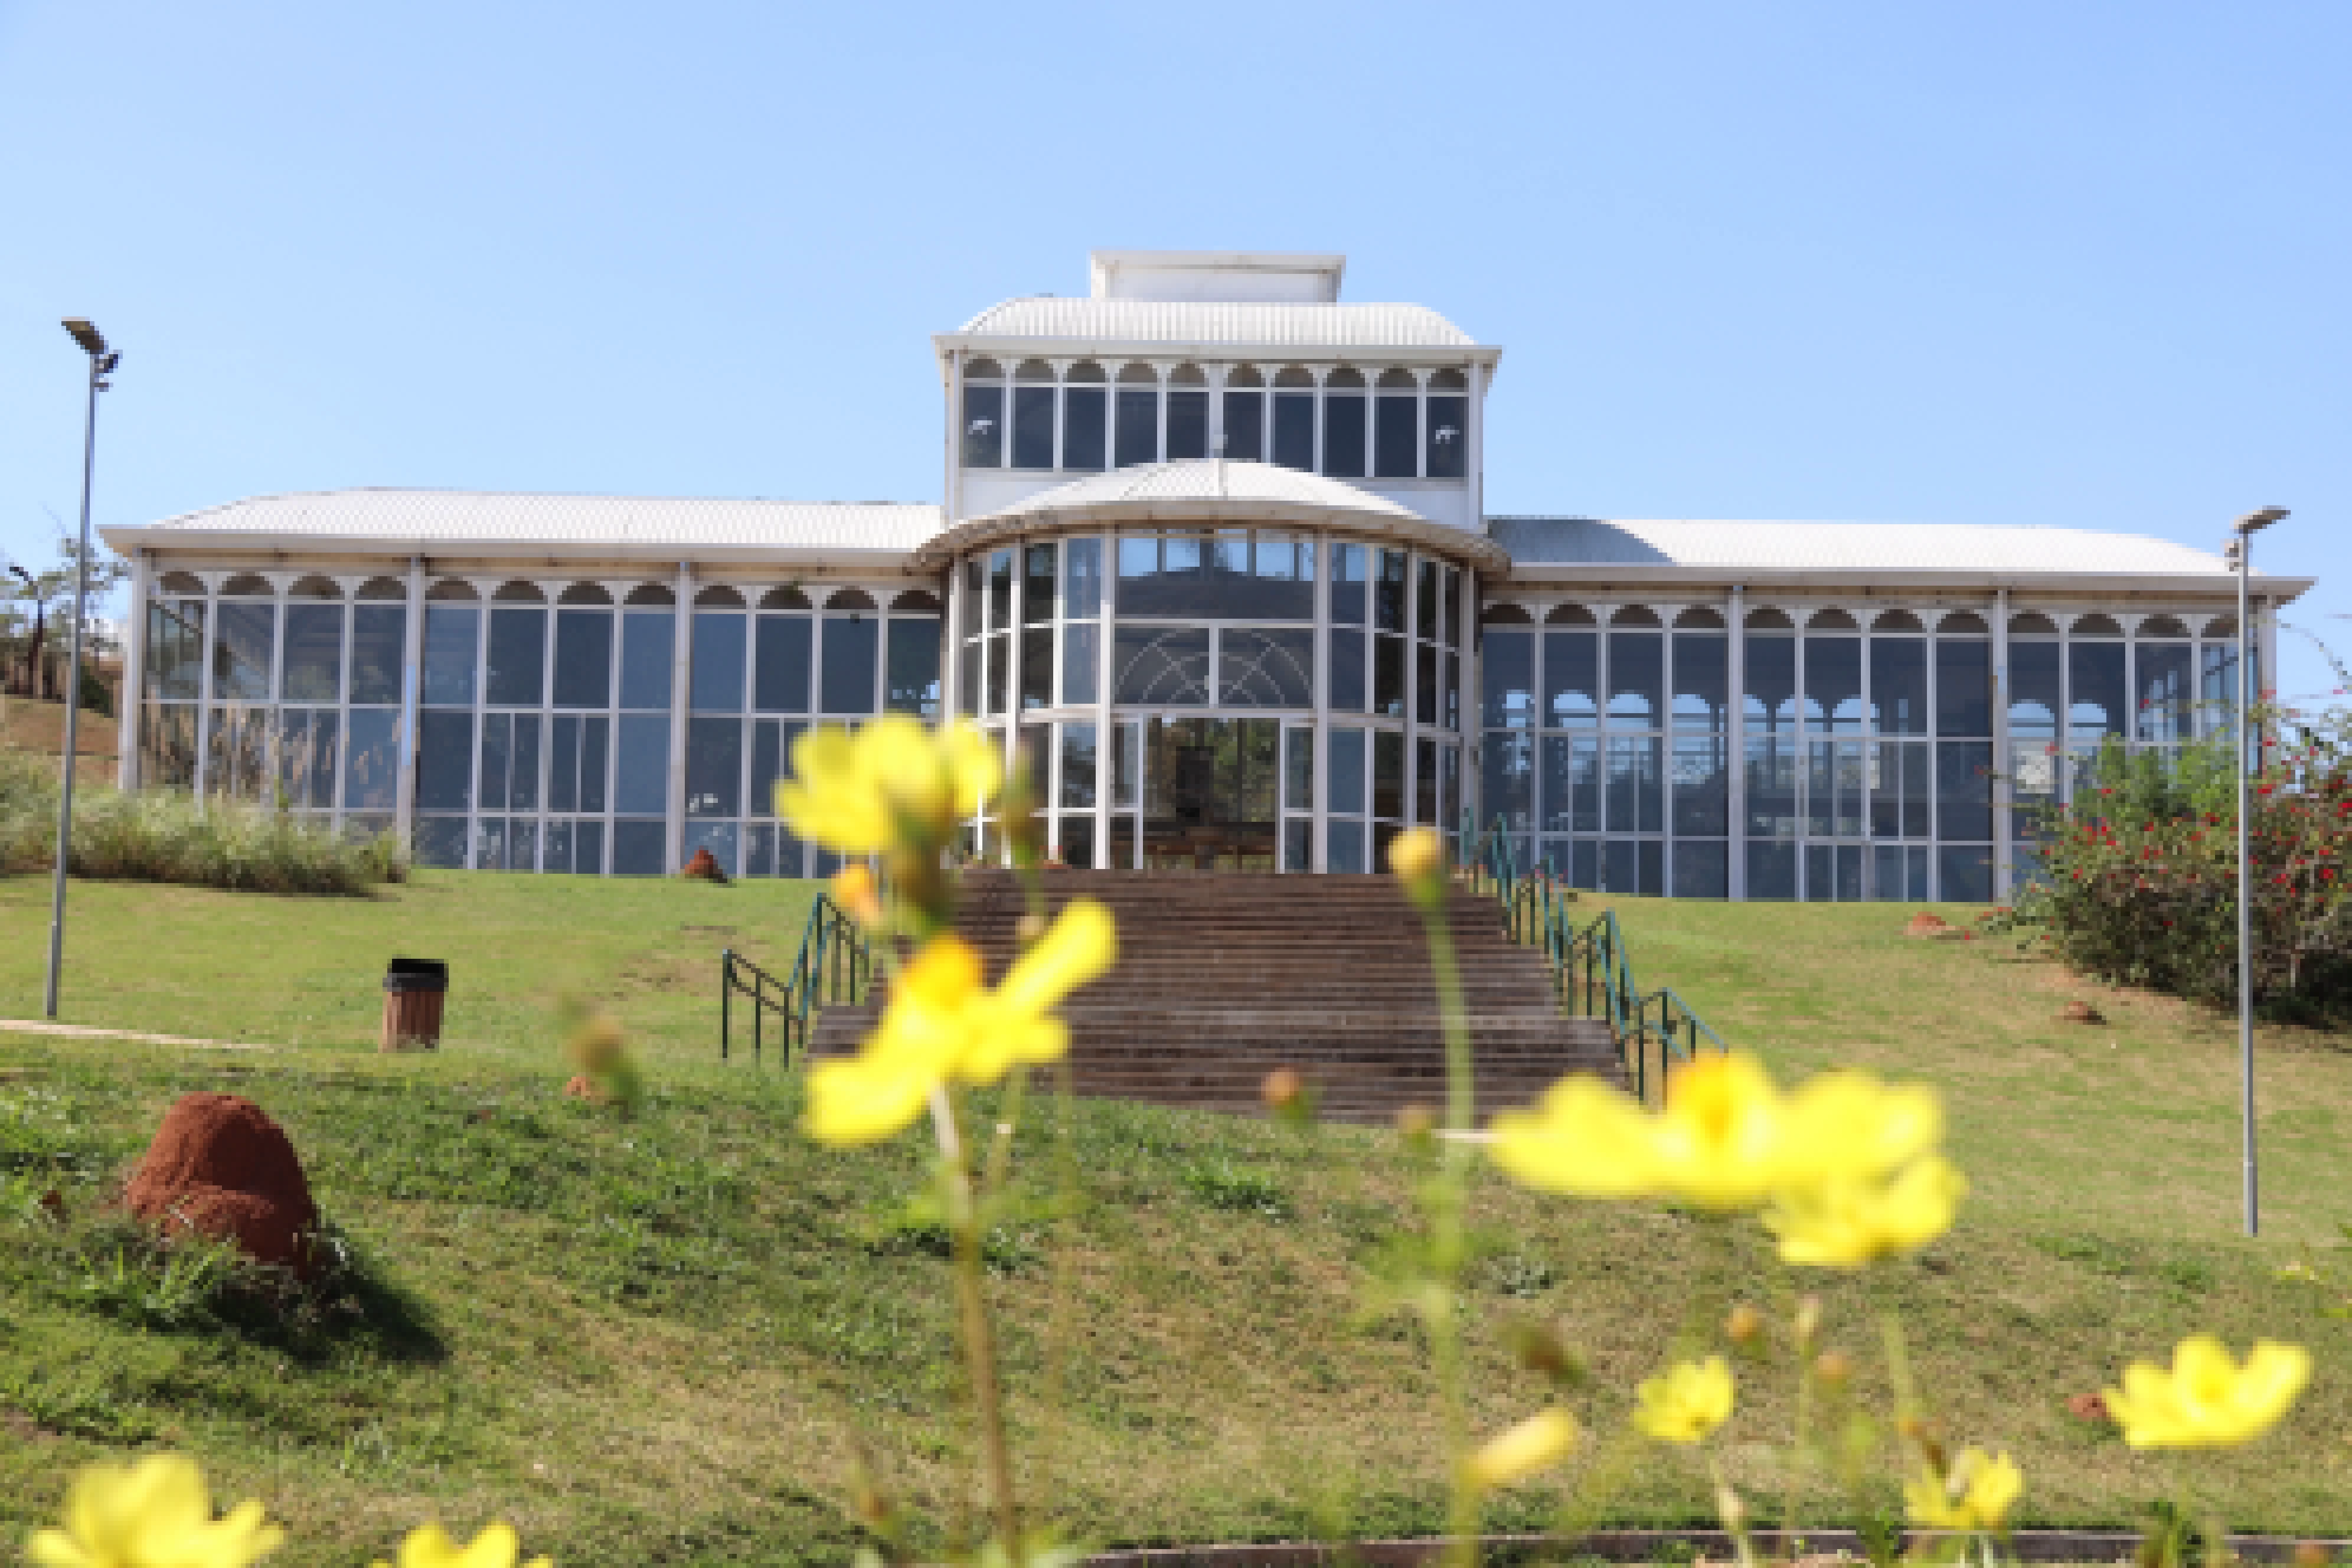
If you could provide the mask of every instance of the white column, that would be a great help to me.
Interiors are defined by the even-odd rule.
[[[144,670],[149,615],[148,601],[152,577],[151,552],[143,546],[133,551],[128,627],[124,643],[122,673],[118,708],[118,788],[128,791],[140,784],[138,759],[143,713]]]
[[[1479,595],[1476,568],[1465,565],[1462,572],[1455,610],[1459,636],[1457,694],[1460,720],[1457,729],[1457,789],[1461,798],[1450,804],[1452,826],[1458,826],[1462,816],[1461,800],[1475,798],[1472,742],[1480,731],[1482,717],[1477,705],[1479,689],[1475,670]],[[1538,738],[1537,770],[1540,779],[1542,720],[1540,711],[1536,715]],[[1540,655],[1541,627],[1536,627],[1536,647]],[[1474,525],[1483,534],[1483,521]]]
[[[1729,590],[1727,607],[1727,707],[1725,733],[1727,756],[1727,898],[1738,902],[1747,900],[1746,854],[1747,804],[1744,741],[1745,633],[1744,586],[1735,584]]]
[[[962,560],[951,557],[947,568],[944,605],[942,669],[942,724],[951,724],[960,719],[964,694],[961,691],[961,649],[970,615],[967,605]]]
[[[961,484],[966,415],[961,395],[965,364],[965,351],[956,350],[950,353],[947,417],[945,421],[946,441],[943,456],[944,470],[943,502],[946,521],[951,528],[962,516]],[[1009,424],[1009,405],[1000,418],[1000,438],[1009,435],[1002,426]],[[1010,383],[1006,384],[1004,396],[1010,398]]]
[[[1468,523],[1482,531],[1486,526],[1483,499],[1484,456],[1483,451],[1483,405],[1491,368],[1473,363],[1469,368],[1465,437],[1468,444],[1465,473],[1468,503]]]
[[[689,695],[694,578],[690,562],[678,563],[675,589],[677,614],[674,625],[674,647],[667,784],[666,797],[666,840],[667,870],[676,871],[684,862],[686,747]]]
[[[1328,789],[1328,738],[1330,724],[1330,681],[1332,626],[1330,607],[1339,541],[1327,533],[1318,540],[1317,581],[1314,596],[1316,678],[1314,721],[1309,739],[1312,776],[1309,867],[1318,875],[1328,870],[1325,840],[1328,815],[1326,805]]]
[[[2010,684],[2009,661],[2009,590],[1997,588],[1991,631],[1991,654],[1993,669],[1991,729],[1993,753],[1992,787],[1994,843],[1993,853],[1993,897],[1997,902],[2007,902],[2011,895],[2013,870],[2014,765],[2009,729]]]
[[[1117,767],[1111,683],[1113,670],[1114,592],[1117,580],[1117,531],[1107,528],[1099,537],[1100,575],[1098,585],[1097,657],[1097,782],[1095,824],[1097,867],[1127,869],[1126,866],[1114,866],[1110,859],[1112,805]]]
[[[407,574],[402,669],[402,714],[399,730],[395,790],[395,832],[400,844],[413,847],[422,673],[424,601],[425,586],[425,561],[421,555],[412,555]]]
[[[1024,675],[1023,643],[1025,605],[1025,540],[1016,539],[1010,542],[1010,605],[1005,647],[1007,672],[1005,684],[1006,706],[1003,737],[1005,775],[1009,783],[1019,763],[1023,709],[1022,684]],[[1009,813],[999,810],[1001,835],[1004,847],[1002,864],[1011,865],[1012,822]],[[1032,788],[1042,793],[1050,781],[1032,779]]]

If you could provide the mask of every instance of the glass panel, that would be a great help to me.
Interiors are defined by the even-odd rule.
[[[150,604],[146,656],[148,694],[166,698],[194,699],[201,695],[205,603],[201,600],[159,600]]]
[[[1331,814],[1360,816],[1366,810],[1367,756],[1365,730],[1351,728],[1334,728],[1328,734],[1329,774],[1326,808]]]
[[[214,651],[213,696],[217,700],[266,700],[269,697],[277,606],[272,603],[219,602]]]
[[[1797,893],[1796,846],[1792,843],[1749,842],[1747,847],[1748,871],[1746,895],[1750,900],[1794,900]]]
[[[1008,708],[1008,684],[1011,662],[1009,636],[996,635],[987,637],[982,646],[985,659],[984,679],[984,709],[991,716],[1003,716]]]
[[[1990,785],[1991,749],[1988,742],[1943,742],[1937,745],[1937,838],[1944,840],[1986,841],[1991,838]]]
[[[616,807],[621,813],[657,815],[667,810],[669,740],[669,721],[667,716],[630,714],[621,718],[617,749]]]
[[[736,824],[730,823],[708,822],[690,825],[686,829],[682,849],[683,860],[691,861],[698,850],[708,849],[721,870],[730,877],[741,875],[739,859],[740,833]]]
[[[1020,675],[1021,704],[1024,710],[1040,709],[1051,705],[1054,677],[1054,630],[1048,626],[1025,628],[1021,635],[1021,667]]]
[[[1434,395],[1427,398],[1427,477],[1433,479],[1461,479],[1466,474],[1466,397]]]
[[[580,875],[603,875],[604,871],[604,853],[605,824],[596,821],[583,821],[574,825],[572,832],[573,841],[572,871]]]
[[[1723,841],[1677,840],[1674,846],[1673,896],[1679,898],[1713,899],[1721,900],[1728,897],[1728,858],[1727,846]]]
[[[688,720],[685,810],[690,817],[734,817],[742,815],[741,784],[743,756],[743,722],[735,717],[697,717]]]
[[[1678,835],[1716,836],[1727,832],[1728,741],[1721,734],[1684,734],[1673,737],[1674,831]]]
[[[1309,471],[1314,468],[1314,424],[1315,396],[1307,393],[1279,393],[1274,398],[1273,461],[1276,465]]]
[[[282,700],[337,703],[341,698],[342,646],[345,611],[341,605],[293,604],[287,606]]]
[[[1374,692],[1373,711],[1387,717],[1403,718],[1405,710],[1406,659],[1406,640],[1399,636],[1378,634],[1373,638],[1374,668]]]
[[[1375,817],[1402,820],[1404,815],[1405,765],[1405,737],[1400,732],[1381,730],[1373,733],[1372,811]]]
[[[1988,641],[1939,638],[1936,644],[1937,734],[1948,736],[1988,736],[1991,730],[1991,684],[1990,647]]]
[[[1664,830],[1664,811],[1660,763],[1660,742],[1654,737],[1612,735],[1608,737],[1605,827],[1609,833],[1653,833]]]
[[[1793,731],[1795,721],[1794,689],[1796,662],[1794,637],[1749,637],[1747,641],[1745,654],[1744,720],[1751,733],[1759,728],[1767,731]]]
[[[1673,644],[1673,723],[1678,729],[1719,730],[1727,727],[1727,639],[1720,635],[1676,633]]]
[[[1546,723],[1555,726],[1586,726],[1598,722],[1599,658],[1599,634],[1594,632],[1547,632],[1543,634]],[[1485,638],[1490,662],[1497,638],[1532,637],[1532,633],[1489,631]]]
[[[961,460],[965,466],[975,468],[998,468],[1003,463],[1003,410],[1004,390],[1000,386],[967,384],[964,390],[964,426]]]
[[[1276,835],[1276,771],[1279,725],[1269,720],[1171,719],[1150,721],[1144,796],[1144,847],[1149,863],[1160,866],[1274,869]]]
[[[743,710],[749,617],[734,611],[697,611],[693,617],[689,689],[690,708],[697,711],[740,713]]]
[[[1434,825],[1440,821],[1437,784],[1437,747],[1434,739],[1418,739],[1415,743],[1413,781],[1414,821],[1423,825]]]
[[[476,734],[475,715],[469,710],[426,710],[420,714],[415,803],[419,810],[468,810],[473,805],[471,773]]]
[[[1115,724],[1113,795],[1112,805],[1116,808],[1131,808],[1138,804],[1141,773],[1141,724],[1130,721]]]
[[[1236,627],[1223,629],[1219,639],[1219,697],[1223,705],[1243,707],[1311,708],[1314,702],[1314,632],[1307,629],[1260,630]]]
[[[1808,742],[1807,809],[1808,833],[1817,837],[1858,837],[1864,834],[1865,742],[1858,741],[1811,741]]]
[[[805,616],[759,616],[756,637],[755,708],[763,712],[805,713],[809,711],[812,666],[813,619]]]
[[[620,683],[620,706],[625,709],[669,709],[672,697],[672,668],[675,654],[674,610],[626,610],[623,616],[623,645]]]
[[[1228,392],[1223,395],[1223,457],[1235,460],[1259,461],[1264,459],[1264,394],[1257,392]]]
[[[1176,390],[1167,394],[1166,458],[1170,462],[1207,458],[1209,394],[1203,390]]]
[[[558,714],[551,719],[549,741],[549,810],[568,813],[579,810],[579,788],[580,717],[570,714]]]
[[[1121,468],[1158,462],[1160,394],[1156,388],[1121,387],[1117,394],[1117,465]]]
[[[887,621],[887,653],[886,708],[931,720],[940,717],[942,690],[940,647],[942,625],[936,617],[908,618],[894,616]]]
[[[1011,624],[1013,589],[1013,552],[1010,548],[992,552],[987,560],[987,629],[993,631],[1008,629]]]
[[[1095,622],[1066,623],[1063,631],[1062,702],[1068,705],[1087,705],[1097,700],[1100,628]]]
[[[1438,649],[1433,643],[1415,641],[1414,717],[1420,724],[1433,726],[1438,722],[1440,689]],[[1532,709],[1531,697],[1528,706]]]
[[[1210,634],[1206,628],[1163,628],[1120,626],[1117,627],[1114,647],[1114,700],[1122,704],[1205,706],[1210,704]]]
[[[347,810],[390,810],[396,805],[399,766],[399,712],[389,709],[358,709],[349,714],[349,733],[343,759],[343,805]]]
[[[2103,734],[2124,735],[2128,733],[2125,647],[2120,643],[2074,642],[2068,647],[2071,685],[2068,727],[2070,740],[2095,739]]]
[[[1365,634],[1352,630],[1334,630],[1329,637],[1332,660],[1329,704],[1333,711],[1353,713],[1365,712],[1367,704]]]
[[[499,606],[491,610],[486,673],[486,700],[487,704],[537,707],[545,703],[546,611],[540,607]]]
[[[1793,838],[1798,831],[1798,744],[1792,737],[1750,734],[1746,739],[1746,796],[1748,804],[1748,832],[1751,837]]]
[[[1423,557],[1415,563],[1415,635],[1423,639],[1435,640],[1441,637],[1440,586],[1441,572],[1437,562]]]
[[[1808,718],[1833,733],[1859,734],[1866,728],[1861,696],[1863,652],[1861,637],[1808,636],[1805,640],[1804,663]]]
[[[1376,476],[1381,478],[1412,478],[1418,475],[1417,399],[1412,396],[1386,395],[1376,398]]]
[[[1290,726],[1284,731],[1285,757],[1285,780],[1284,801],[1286,809],[1305,812],[1314,810],[1313,773],[1314,730],[1302,726]]]
[[[1607,711],[1610,723],[1648,726],[1660,723],[1664,711],[1664,640],[1662,633],[1609,633],[1608,700]]]
[[[1328,871],[1335,874],[1360,874],[1367,871],[1365,829],[1361,821],[1333,820],[1327,825],[1327,860]]]
[[[1049,623],[1055,618],[1057,582],[1055,546],[1050,542],[1027,545],[1024,551],[1023,619],[1024,626]]]
[[[1407,555],[1403,551],[1382,550],[1378,552],[1378,577],[1374,586],[1375,624],[1379,630],[1402,632],[1406,629]]]
[[[1874,726],[1880,734],[1927,734],[1927,642],[1925,638],[1874,637],[1869,639],[1871,697]]]
[[[1092,619],[1100,614],[1103,581],[1102,571],[1102,541],[1094,537],[1066,540],[1063,545],[1064,588],[1066,596],[1065,616],[1073,619]]]
[[[1325,397],[1324,474],[1340,478],[1363,478],[1367,470],[1367,398],[1359,395],[1334,395]]]
[[[1016,468],[1048,469],[1054,468],[1054,407],[1055,393],[1052,387],[1014,387],[1012,442],[1012,466]]]
[[[556,613],[556,656],[553,700],[556,707],[602,709],[611,705],[614,613],[604,609],[559,608]]]
[[[1992,899],[1992,865],[1990,847],[1942,845],[1938,856],[1941,877],[1940,896],[1945,901],[1987,903]]]
[[[1063,807],[1091,808],[1097,802],[1097,728],[1092,722],[1073,722],[1061,725],[1062,773],[1058,800]]]
[[[806,726],[798,723],[760,720],[753,723],[749,786],[745,803],[745,816],[766,818],[776,815],[775,786],[788,773],[790,749]]]
[[[1339,544],[1332,547],[1333,584],[1331,596],[1331,621],[1337,626],[1361,626],[1367,623],[1370,553],[1366,546],[1355,544]]]
[[[1315,615],[1316,545],[1311,540],[1294,540],[1276,535],[1260,535],[1255,540],[1251,584],[1241,597],[1244,608],[1225,614],[1286,620],[1310,621]]]
[[[467,822],[464,816],[419,817],[414,829],[412,853],[419,866],[460,869],[466,863]]]
[[[360,605],[353,611],[350,700],[355,703],[398,703],[403,700],[404,680],[404,663],[406,610],[399,605]]]
[[[482,717],[479,732],[480,756],[477,804],[483,809],[504,811],[509,805],[508,784],[511,738],[511,716],[504,713],[488,713]]]
[[[278,790],[281,805],[293,809],[332,809],[339,761],[339,715],[335,710],[283,709],[278,710]]]
[[[1880,742],[1872,747],[1870,787],[1873,837],[1884,838],[1924,838],[1931,836],[1930,811],[1931,793],[1929,744],[1923,742]]]
[[[1283,826],[1283,869],[1289,872],[1306,872],[1312,870],[1312,840],[1313,824],[1310,817],[1291,817],[1285,820]]]
[[[613,874],[623,876],[664,876],[671,869],[665,863],[666,826],[662,821],[626,820],[613,825]]]
[[[878,616],[869,614],[854,613],[847,616],[826,615],[821,618],[823,626],[820,662],[823,713],[835,715],[863,715],[874,712],[881,626]]]
[[[2142,642],[2137,647],[2137,679],[2139,689],[2138,739],[2147,742],[2176,743],[2193,736],[2194,696],[2190,647],[2187,644],[2159,644]]]
[[[539,809],[541,798],[540,778],[541,763],[541,717],[534,712],[512,715],[513,739],[509,801],[512,810],[534,812]]]
[[[1101,388],[1065,388],[1063,469],[1099,470],[1105,468],[1107,405],[1106,393]]]

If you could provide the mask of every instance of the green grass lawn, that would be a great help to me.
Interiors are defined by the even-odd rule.
[[[69,933],[67,1021],[267,1046],[233,1053],[0,1033],[0,1538],[53,1516],[65,1476],[91,1454],[164,1444],[199,1453],[228,1493],[261,1497],[297,1533],[277,1563],[355,1563],[434,1513],[465,1533],[500,1514],[564,1564],[844,1562],[858,1536],[842,1501],[856,1451],[935,1519],[959,1490],[945,1265],[896,1215],[922,1163],[915,1138],[849,1156],[807,1144],[788,1077],[716,1060],[717,950],[787,960],[808,889],[431,874],[364,903],[78,884]],[[2269,1236],[2237,1238],[2234,1066],[2228,1021],[2074,982],[1997,943],[1905,941],[1902,909],[1619,903],[1645,984],[1671,984],[1788,1075],[1841,1060],[1942,1083],[1974,1194],[1955,1234],[1885,1281],[1904,1312],[1923,1389],[1955,1439],[2010,1447],[2026,1469],[2032,1521],[2129,1523],[2173,1475],[2063,1407],[2192,1328],[2305,1342],[2322,1370],[2290,1425],[2256,1447],[2200,1462],[2237,1527],[2352,1532],[2352,1327],[2273,1271],[2352,1216],[2351,1058],[2336,1037],[2264,1035]],[[1356,1314],[1409,1184],[1392,1137],[1102,1104],[1079,1107],[1066,1129],[1087,1202],[1077,1220],[1002,1236],[995,1268],[1024,1465],[1074,1532],[1098,1542],[1433,1531],[1441,1522],[1431,1384],[1412,1331]],[[1532,1410],[1542,1393],[1503,1348],[1514,1321],[1557,1321],[1593,1369],[1580,1408],[1605,1428],[1686,1321],[1738,1294],[1784,1318],[1794,1289],[1745,1227],[1727,1257],[1685,1215],[1539,1199],[1482,1181],[1472,1331],[1482,1429]],[[103,1198],[175,1095],[195,1088],[249,1093],[287,1125],[325,1212],[362,1259],[348,1314],[322,1324],[182,1311],[157,1280],[111,1270]],[[601,1004],[625,1022],[655,1089],[634,1122],[563,1098],[554,1010],[566,997]],[[444,1050],[389,1058],[373,1052],[383,963],[394,953],[449,959],[454,981]],[[47,884],[0,879],[0,1016],[37,1016]],[[1769,1442],[1790,1419],[1785,1367],[1745,1367],[1728,1462],[1779,1508]],[[1683,1454],[1639,1454],[1611,1515],[1631,1524],[1706,1518],[1705,1478]],[[1883,1406],[1875,1303],[1860,1281],[1827,1280],[1829,1338],[1864,1364],[1857,1397]],[[1542,1485],[1507,1497],[1497,1526],[1540,1527],[1561,1494]],[[1049,1106],[1023,1132],[1024,1162],[1048,1180],[1058,1132]],[[2103,1029],[2053,1021],[2074,995],[2108,1013]],[[1826,1491],[1807,1505],[1816,1524],[1848,1510]],[[54,1184],[68,1208],[61,1226],[36,1201]]]

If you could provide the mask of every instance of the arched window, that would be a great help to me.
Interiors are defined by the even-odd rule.
[[[1987,635],[1990,628],[1982,616],[1970,612],[1962,611],[1948,614],[1939,620],[1937,629],[1939,636],[1972,635]]]
[[[722,608],[743,609],[746,602],[742,594],[731,587],[715,584],[704,588],[697,595],[695,602],[697,608]]]
[[[1280,371],[1275,378],[1272,416],[1271,460],[1276,465],[1310,471],[1315,468],[1315,423],[1316,399],[1313,375],[1302,367],[1291,366]]]
[[[1894,610],[1882,613],[1873,621],[1871,629],[1877,634],[1921,633],[1925,628],[1918,616],[1907,611]]]
[[[1116,424],[1114,441],[1115,466],[1121,468],[1150,464],[1159,460],[1160,393],[1157,370],[1149,363],[1129,363],[1118,372],[1115,407]]]
[[[287,588],[287,596],[290,599],[328,600],[340,600],[342,596],[341,588],[331,580],[321,576],[313,575],[301,578]]]
[[[1355,368],[1343,366],[1332,371],[1325,381],[1323,454],[1322,473],[1337,478],[1360,479],[1368,475],[1370,411],[1364,375]]]
[[[2010,635],[2013,637],[2055,637],[2059,628],[2048,616],[2036,613],[2023,613],[2012,616],[2010,625]]]
[[[1236,460],[1263,461],[1267,452],[1265,435],[1266,398],[1264,377],[1255,369],[1247,365],[1233,368],[1225,377],[1223,397],[1223,432],[1219,456]]]
[[[962,415],[961,461],[967,468],[993,468],[1005,465],[1005,391],[1002,368],[993,359],[982,358],[971,361],[965,368]]]
[[[479,595],[470,584],[458,579],[445,579],[435,583],[428,588],[425,597],[429,601],[456,602],[478,601]]]
[[[362,601],[387,601],[404,602],[406,595],[406,586],[396,579],[380,576],[369,579],[361,584],[353,597]]]
[[[1811,632],[1854,631],[1859,629],[1857,622],[1852,615],[1839,609],[1825,609],[1815,613],[1806,623],[1806,629]]]
[[[2138,635],[2144,638],[2188,638],[2190,634],[2187,626],[2178,618],[2168,616],[2156,616],[2144,620],[2138,627]]]
[[[937,596],[927,591],[915,590],[899,594],[889,605],[892,614],[915,615],[919,614],[938,615],[942,614],[942,607]]]
[[[827,612],[848,611],[871,611],[877,608],[873,597],[862,590],[853,587],[835,590],[825,601],[824,607]]]
[[[1099,364],[1088,361],[1072,365],[1065,376],[1062,444],[1059,466],[1066,470],[1097,471],[1107,467],[1108,411],[1106,373]]]
[[[1594,627],[1598,623],[1591,611],[1582,605],[1559,605],[1550,609],[1545,618],[1546,625],[1555,626]]]
[[[1643,606],[1630,606],[1617,610],[1611,617],[1610,624],[1612,628],[1656,628],[1662,625],[1660,618],[1654,611]]]
[[[1794,630],[1794,623],[1787,614],[1776,608],[1766,607],[1751,611],[1746,618],[1746,629],[1750,632],[1782,632]]]
[[[676,602],[675,594],[668,586],[657,584],[644,584],[631,589],[625,596],[625,604],[629,606],[674,606]]]
[[[1014,372],[1010,425],[1010,466],[1018,469],[1052,469],[1055,459],[1055,378],[1050,363],[1034,359],[1023,362]]]
[[[1378,377],[1374,405],[1374,476],[1381,478],[1415,478],[1419,473],[1421,438],[1419,427],[1420,402],[1418,382],[1410,371],[1391,367]]]
[[[2095,614],[2078,617],[2071,627],[2072,635],[2077,637],[2120,637],[2124,635],[2121,626],[2108,616]]]
[[[494,603],[544,604],[547,596],[536,584],[520,581],[512,581],[500,585],[493,595]]]
[[[810,601],[799,588],[788,585],[771,589],[761,599],[759,607],[765,611],[809,610],[812,606]]]
[[[1430,377],[1424,409],[1424,475],[1430,479],[1460,479],[1467,474],[1467,382],[1460,372],[1449,369],[1438,371]]]
[[[600,584],[592,583],[572,584],[563,589],[558,598],[559,605],[610,605],[614,603],[610,592]]]
[[[241,574],[232,576],[223,584],[219,591],[222,596],[238,596],[265,597],[273,595],[273,590],[268,581],[259,575],[251,574]]]
[[[1481,625],[1488,626],[1523,626],[1534,625],[1533,618],[1527,607],[1517,604],[1502,603],[1490,603],[1481,610]]]
[[[965,381],[999,381],[1003,379],[1003,373],[998,362],[985,357],[972,359],[967,365],[965,373]]]
[[[1724,616],[1714,609],[1704,607],[1687,608],[1675,617],[1674,626],[1676,630],[1722,630],[1725,626]]]
[[[203,581],[194,574],[181,571],[164,573],[157,584],[161,592],[173,595],[201,595],[206,592]]]
[[[1167,405],[1164,452],[1165,459],[1171,462],[1202,458],[1210,456],[1209,398],[1206,375],[1198,365],[1181,364],[1171,371],[1165,397]]]

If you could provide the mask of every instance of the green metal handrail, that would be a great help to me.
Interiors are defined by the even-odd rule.
[[[1607,1024],[1638,1096],[1648,1100],[1654,1077],[1661,1090],[1673,1066],[1694,1059],[1703,1044],[1719,1052],[1728,1047],[1691,1005],[1669,986],[1644,993],[1636,979],[1627,941],[1613,910],[1606,910],[1580,929],[1570,913],[1573,897],[1546,868],[1520,868],[1513,838],[1499,815],[1482,835],[1466,810],[1460,818],[1460,866],[1481,889],[1490,883],[1497,895],[1507,931],[1513,941],[1543,948],[1560,1004],[1570,1016],[1599,1018]]]
[[[730,948],[721,952],[721,1058],[730,1057],[733,995],[741,994],[751,1000],[754,1062],[763,1054],[763,1016],[774,1012],[782,1026],[785,1066],[794,1065],[808,1045],[811,1016],[816,1005],[859,1000],[873,975],[873,946],[862,928],[822,890],[814,900],[792,968],[781,976],[772,974]]]

